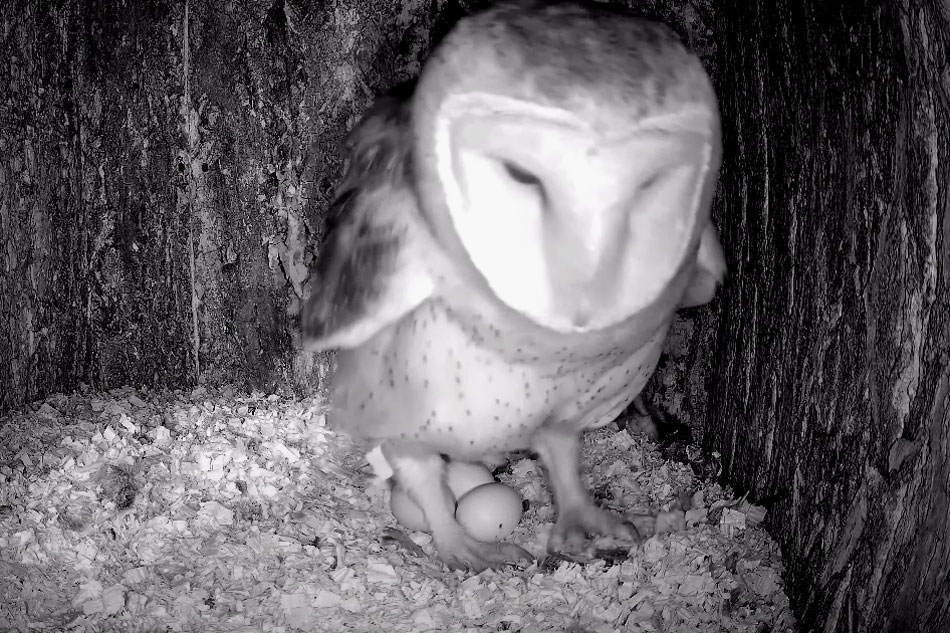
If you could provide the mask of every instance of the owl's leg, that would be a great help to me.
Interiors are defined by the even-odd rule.
[[[584,545],[587,535],[600,535],[639,541],[640,536],[635,526],[620,515],[607,511],[596,506],[584,488],[580,477],[579,464],[580,439],[576,429],[557,426],[543,426],[536,432],[534,446],[546,468],[553,491],[558,517],[548,542],[548,552],[554,552],[566,549],[579,549]]]
[[[416,443],[388,441],[382,444],[383,454],[393,469],[397,482],[420,507],[424,513],[440,557],[450,569],[470,569],[476,572],[492,567],[516,563],[520,560],[532,561],[531,554],[519,546],[511,543],[484,543],[469,536],[455,518],[455,500],[445,481],[443,460],[439,454]]]

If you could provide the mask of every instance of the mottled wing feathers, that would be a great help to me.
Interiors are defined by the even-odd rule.
[[[326,237],[315,265],[310,298],[302,309],[301,322],[306,348],[313,350],[360,345],[380,330],[416,307],[430,295],[434,288],[425,258],[430,251],[424,230],[420,230],[416,197],[411,184],[411,134],[408,109],[403,102],[388,97],[379,100],[353,133],[351,158],[328,217]]]

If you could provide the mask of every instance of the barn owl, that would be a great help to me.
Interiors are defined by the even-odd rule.
[[[547,549],[574,548],[592,534],[637,540],[636,528],[621,516],[597,507],[584,488],[579,471],[580,432],[608,424],[633,400],[654,369],[676,308],[710,302],[725,273],[724,257],[710,214],[721,154],[718,108],[712,85],[699,60],[664,25],[598,4],[505,2],[460,21],[430,57],[408,99],[382,98],[352,134],[353,152],[330,215],[326,237],[313,270],[313,292],[300,314],[307,349],[337,349],[329,422],[383,453],[399,483],[424,511],[440,558],[452,568],[485,569],[529,556],[515,543],[482,543],[470,537],[454,518],[454,500],[444,481],[444,458],[476,461],[488,455],[523,449],[535,451],[545,466],[558,514]]]

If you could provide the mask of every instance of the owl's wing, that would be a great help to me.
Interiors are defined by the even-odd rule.
[[[680,307],[692,307],[706,304],[712,300],[720,283],[724,280],[727,268],[723,251],[716,228],[710,219],[702,233],[693,272],[688,286],[680,303]]]
[[[420,224],[416,196],[411,183],[411,133],[408,106],[403,102],[387,97],[378,101],[351,135],[353,147],[347,169],[329,213],[326,236],[313,270],[312,293],[301,312],[301,325],[306,349],[315,350],[356,347],[422,303],[435,289],[425,256],[431,252],[424,227]]]

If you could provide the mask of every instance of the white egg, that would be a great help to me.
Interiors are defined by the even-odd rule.
[[[473,489],[459,499],[456,511],[456,518],[470,536],[483,542],[498,542],[509,536],[517,526],[522,516],[522,500],[516,491],[500,483],[494,482],[481,485]]]
[[[390,507],[393,514],[397,521],[403,526],[410,530],[425,531],[429,530],[427,521],[421,508],[411,499],[406,491],[401,487],[397,485],[391,489],[390,498]]]
[[[471,490],[484,484],[495,482],[494,477],[488,469],[480,463],[453,461],[446,465],[446,481],[455,498],[459,499]]]

